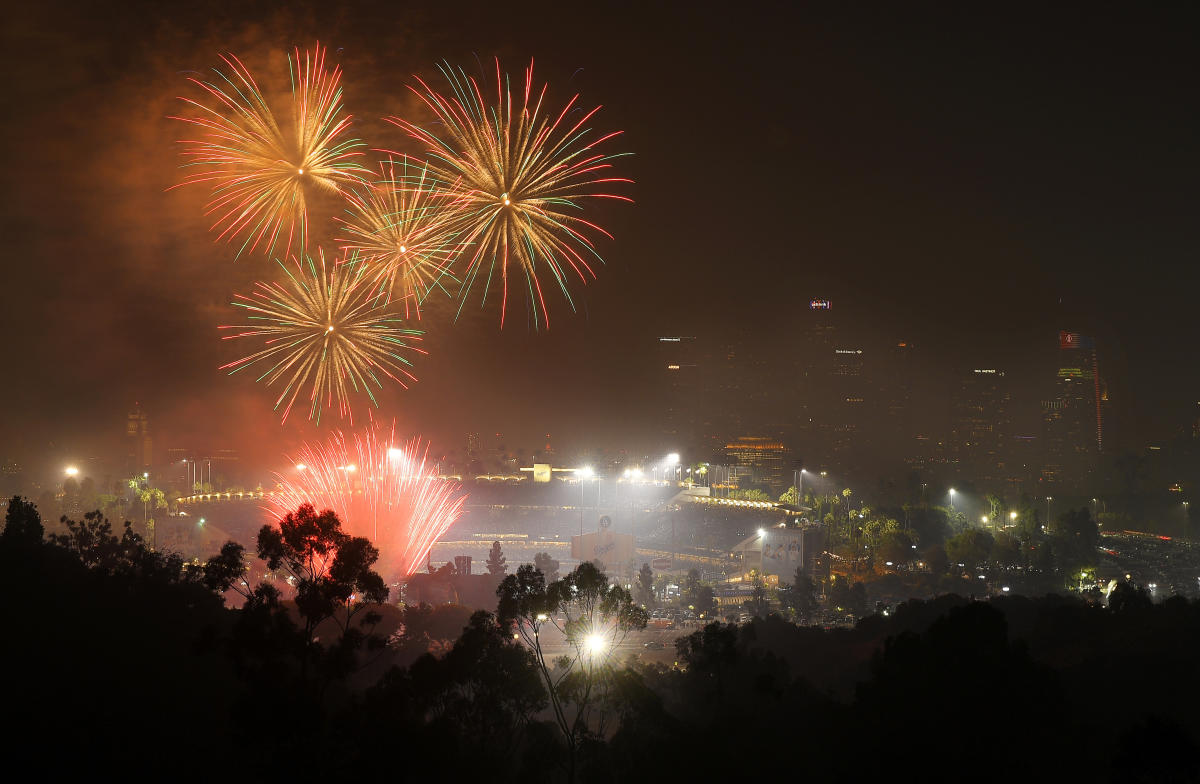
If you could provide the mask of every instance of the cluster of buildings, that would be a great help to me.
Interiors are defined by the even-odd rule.
[[[1069,488],[1086,483],[1104,446],[1109,397],[1094,339],[1074,332],[1059,332],[1055,374],[1018,388],[1007,369],[990,365],[957,368],[949,391],[939,398],[914,391],[921,383],[913,342],[905,339],[863,341],[841,327],[833,301],[817,297],[806,303],[792,346],[765,350],[752,340],[714,340],[686,335],[656,336],[664,442],[708,462],[742,467],[745,478],[776,491],[791,484],[796,467],[821,468],[850,482],[915,472],[924,481],[972,481],[980,490],[1025,492],[1045,488]]]

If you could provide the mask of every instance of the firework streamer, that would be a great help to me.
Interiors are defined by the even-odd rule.
[[[295,467],[285,475],[275,474],[282,491],[272,497],[266,510],[272,521],[308,502],[318,510],[333,509],[350,535],[370,538],[380,551],[379,570],[386,579],[406,579],[424,564],[433,545],[461,515],[465,498],[460,483],[438,477],[435,466],[427,460],[427,447],[418,437],[403,443],[396,443],[394,429],[386,432],[373,423],[349,439],[339,431],[324,444],[306,444],[291,459]]]
[[[190,116],[174,116],[201,131],[198,138],[181,140],[185,168],[190,171],[179,185],[203,185],[211,190],[206,209],[220,240],[240,242],[237,256],[260,248],[268,257],[304,254],[308,240],[308,194],[319,191],[343,193],[349,185],[359,184],[369,172],[359,162],[366,143],[348,136],[352,118],[343,111],[340,67],[326,68],[326,51],[318,44],[313,51],[302,54],[298,48],[288,59],[292,88],[291,125],[282,125],[249,69],[233,54],[221,56],[226,69],[215,68],[208,78],[188,78],[204,92],[200,100],[182,97]]]
[[[621,133],[598,134],[589,126],[600,107],[580,111],[578,94],[555,112],[546,105],[547,85],[535,90],[532,60],[514,97],[513,85],[495,60],[495,90],[486,97],[480,82],[460,68],[440,66],[450,90],[441,94],[419,78],[409,87],[433,113],[434,121],[424,127],[398,117],[385,118],[423,146],[438,186],[449,192],[455,211],[453,225],[464,248],[459,313],[470,292],[478,290],[483,305],[493,289],[499,289],[502,327],[511,289],[523,288],[533,311],[534,327],[550,324],[542,278],[550,278],[574,310],[568,284],[573,278],[585,283],[594,276],[593,263],[603,263],[590,236],[611,234],[581,215],[583,205],[593,199],[632,200],[607,190],[633,181],[612,174],[613,162],[624,153],[605,153],[597,149]]]
[[[264,344],[260,350],[220,367],[231,374],[254,367],[262,371],[256,380],[283,387],[274,405],[285,423],[302,390],[307,389],[308,417],[319,421],[323,411],[332,408],[353,424],[351,398],[363,394],[378,408],[375,393],[388,378],[405,388],[415,380],[407,353],[427,353],[416,345],[424,333],[404,326],[404,320],[392,312],[373,285],[367,265],[352,258],[327,268],[324,253],[318,249],[318,263],[307,257],[305,267],[293,272],[288,265],[279,265],[288,278],[283,282],[258,282],[250,295],[238,295],[232,304],[245,312],[245,323],[220,327],[234,332],[224,339],[257,339]]]

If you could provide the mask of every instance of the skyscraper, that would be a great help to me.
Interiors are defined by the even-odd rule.
[[[848,475],[857,475],[861,467],[859,438],[864,431],[867,397],[864,375],[864,350],[856,347],[840,347],[832,349],[833,359],[830,382],[832,396],[831,407],[828,413],[830,440],[829,448],[835,469]]]
[[[1100,375],[1094,338],[1061,330],[1059,334],[1059,400],[1070,401],[1072,430],[1079,435],[1073,441],[1081,451],[1102,451],[1104,434],[1103,423],[1103,382]]]
[[[1006,465],[1007,440],[1011,434],[1010,404],[1011,396],[1005,372],[994,368],[973,368],[961,381],[955,400],[955,415],[951,447],[961,475],[984,484],[991,489],[1000,489],[1007,478]]]
[[[1094,339],[1077,333],[1060,331],[1058,364],[1054,398],[1043,402],[1043,442],[1045,449],[1043,481],[1076,484],[1085,480],[1104,444],[1103,412],[1104,396]]]
[[[126,446],[126,476],[133,476],[150,471],[153,464],[153,445],[148,418],[146,414],[142,409],[139,402],[135,402],[133,410],[129,412],[127,419],[125,440]]]
[[[665,380],[662,391],[665,398],[663,402],[663,435],[668,447],[678,449],[691,444],[695,438],[698,422],[701,418],[699,414],[700,396],[697,389],[699,368],[698,346],[696,336],[671,335],[657,337],[659,372]]]

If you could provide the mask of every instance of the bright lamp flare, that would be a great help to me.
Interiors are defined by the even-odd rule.
[[[291,122],[283,127],[249,69],[232,53],[221,57],[229,70],[213,69],[215,77],[188,79],[204,91],[201,100],[181,97],[193,115],[173,117],[200,128],[199,138],[181,140],[185,167],[191,170],[180,185],[200,184],[210,188],[211,196],[205,212],[215,220],[211,228],[225,241],[242,240],[237,255],[260,248],[269,256],[303,255],[308,239],[307,197],[315,190],[342,192],[346,185],[361,182],[367,171],[358,161],[366,142],[348,137],[352,117],[343,113],[340,67],[326,69],[326,51],[318,44],[313,51],[301,53],[298,48],[287,60],[292,87]]]
[[[406,380],[415,382],[410,361],[399,352],[427,353],[411,344],[420,341],[423,332],[399,326],[404,322],[381,303],[362,264],[350,260],[327,270],[323,252],[318,252],[319,266],[308,257],[307,269],[296,273],[281,265],[288,278],[286,284],[259,282],[251,295],[238,295],[234,305],[247,311],[246,324],[220,328],[239,331],[224,338],[265,338],[265,348],[221,367],[231,374],[255,365],[264,370],[257,380],[283,387],[275,405],[285,423],[302,390],[307,388],[308,418],[319,420],[324,409],[335,407],[340,417],[353,421],[351,396],[362,393],[378,408],[374,390],[383,388],[383,378],[388,378],[407,388]]]
[[[509,76],[502,73],[496,59],[495,93],[486,100],[479,82],[461,69],[439,66],[451,89],[442,95],[417,77],[420,88],[409,86],[431,110],[435,118],[426,128],[397,117],[385,118],[401,128],[427,149],[430,170],[453,196],[460,239],[471,249],[463,255],[460,313],[469,292],[480,285],[484,304],[493,286],[501,288],[501,327],[507,310],[510,286],[525,288],[535,325],[549,324],[541,277],[548,272],[573,308],[567,280],[577,276],[583,283],[596,276],[588,260],[603,263],[587,233],[611,234],[579,215],[585,202],[592,199],[633,200],[606,191],[613,183],[632,183],[630,179],[611,176],[612,161],[623,154],[596,152],[596,148],[621,132],[598,135],[588,125],[600,107],[585,111],[577,107],[578,95],[571,98],[556,114],[545,105],[547,85],[535,91],[532,60],[515,100]],[[523,281],[509,283],[513,267],[523,275]]]
[[[594,657],[602,656],[605,653],[608,646],[608,642],[604,635],[597,633],[592,633],[586,637],[585,642],[586,649],[589,654]]]
[[[291,462],[302,461],[309,469],[302,473],[275,474],[281,490],[268,499],[267,511],[273,521],[309,502],[318,510],[333,509],[348,534],[370,538],[380,552],[378,570],[385,579],[406,578],[425,564],[432,546],[460,516],[466,498],[459,483],[438,477],[435,464],[427,462],[427,445],[415,438],[403,444],[394,443],[395,433],[371,425],[349,439],[339,431],[325,444],[305,444]],[[342,469],[348,464],[358,467],[354,473]],[[393,456],[398,449],[400,459]]]
[[[406,318],[412,309],[419,318],[421,305],[431,292],[439,289],[451,296],[447,283],[456,291],[461,282],[449,270],[462,249],[452,224],[454,215],[453,198],[436,186],[426,167],[402,156],[399,161],[392,160],[380,165],[380,176],[376,181],[347,193],[346,216],[340,219],[342,236],[337,241],[345,252],[355,253],[371,267],[371,276],[389,296],[403,299]]]

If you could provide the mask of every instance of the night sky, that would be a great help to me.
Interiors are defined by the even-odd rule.
[[[655,334],[742,335],[780,352],[803,326],[802,300],[823,295],[865,336],[913,340],[932,388],[966,366],[1006,366],[1035,402],[1060,328],[1095,334],[1126,439],[1135,446],[1184,428],[1200,397],[1196,317],[1198,136],[1196,19],[1160,10],[904,4],[681,4],[646,10],[639,5],[503,3],[190,3],[40,3],[5,11],[6,118],[3,122],[6,371],[2,456],[30,460],[100,451],[118,435],[131,401],[143,401],[165,445],[234,446],[253,459],[272,460],[318,430],[298,417],[281,428],[269,389],[216,369],[240,354],[217,336],[233,294],[272,271],[261,256],[241,259],[207,232],[202,189],[166,190],[180,180],[176,95],[188,94],[187,72],[208,70],[228,50],[271,79],[285,74],[287,50],[322,42],[344,69],[345,105],[370,146],[417,152],[382,116],[419,112],[405,85],[415,73],[434,80],[440,59],[474,70],[497,54],[513,74],[533,58],[555,104],[580,91],[585,104],[603,104],[597,127],[622,130],[635,206],[608,205],[596,214],[617,238],[599,247],[607,262],[595,284],[576,288],[578,313],[551,299],[551,330],[535,333],[517,308],[502,334],[496,308],[449,323],[446,311],[430,311],[428,348],[411,391],[386,394],[378,415],[456,447],[466,431],[503,432],[532,447],[547,430],[563,445],[650,446],[657,429],[649,402]]]

